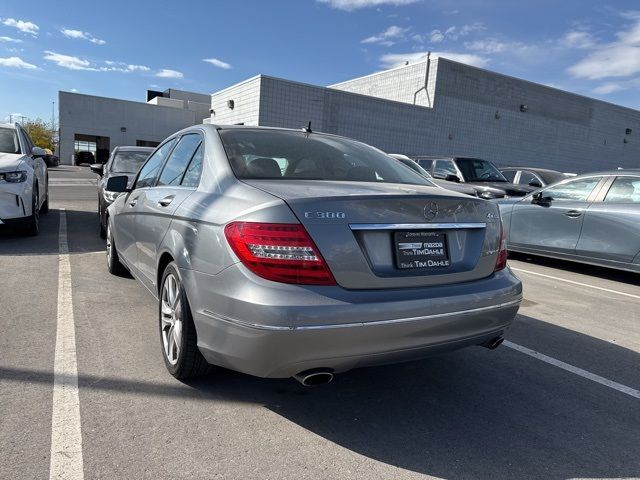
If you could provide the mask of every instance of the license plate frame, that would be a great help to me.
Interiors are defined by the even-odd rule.
[[[393,235],[393,242],[395,254],[396,268],[403,270],[413,270],[417,269],[426,270],[435,270],[447,268],[451,266],[447,241],[447,236],[446,232],[425,230],[423,231],[410,230],[412,231],[396,231]]]

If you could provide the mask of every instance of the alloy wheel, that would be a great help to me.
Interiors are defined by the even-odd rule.
[[[182,305],[179,281],[173,273],[166,276],[162,287],[161,304],[161,334],[164,353],[167,360],[171,365],[176,365],[180,357],[180,351],[182,342],[183,322],[183,318]]]

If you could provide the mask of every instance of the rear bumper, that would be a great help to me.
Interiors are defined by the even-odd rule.
[[[484,342],[502,333],[513,322],[522,298],[521,283],[508,269],[482,280],[444,287],[415,288],[392,291],[347,291],[338,287],[302,287],[258,281],[245,290],[244,285],[233,280],[236,275],[244,276],[239,267],[232,267],[219,275],[210,276],[187,270],[181,270],[197,329],[199,348],[210,363],[262,377],[287,377],[312,368],[328,368],[338,372],[361,366],[399,362]],[[266,286],[271,286],[270,299],[263,295]]]

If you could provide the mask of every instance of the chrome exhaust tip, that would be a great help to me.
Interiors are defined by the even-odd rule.
[[[497,348],[502,344],[504,340],[504,336],[499,336],[480,344],[480,346],[493,350]]]
[[[312,369],[310,370],[304,371],[294,375],[294,378],[304,386],[311,387],[323,385],[327,384],[331,382],[333,378],[333,374],[331,370],[327,369]]]

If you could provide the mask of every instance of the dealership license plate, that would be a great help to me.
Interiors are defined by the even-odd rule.
[[[447,249],[446,234],[438,232],[418,231],[409,231],[407,232],[395,232],[394,237],[394,242],[396,254],[396,264],[399,269],[431,268],[441,268],[450,266],[450,262]]]

